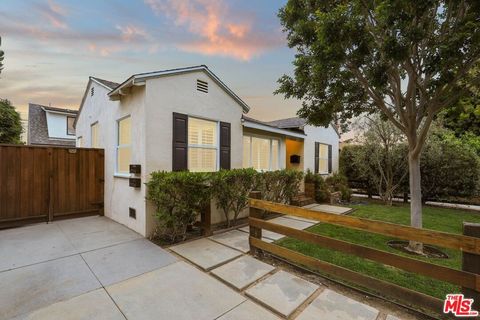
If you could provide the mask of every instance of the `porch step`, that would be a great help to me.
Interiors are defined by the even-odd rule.
[[[296,197],[293,198],[291,203],[292,205],[301,207],[315,203],[315,200],[309,197],[307,197],[303,192]]]

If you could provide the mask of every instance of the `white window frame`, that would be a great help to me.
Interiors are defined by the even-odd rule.
[[[130,177],[130,173],[128,172],[119,172],[118,167],[118,159],[119,161],[118,155],[119,157],[118,151],[120,147],[128,147],[132,148],[132,140],[133,142],[132,136],[132,132],[130,133],[131,137],[130,138],[131,142],[130,144],[122,145],[119,144],[119,140],[120,136],[119,132],[120,126],[119,126],[121,121],[126,119],[129,118],[131,119],[131,114],[124,116],[123,117],[116,120],[116,130],[115,151],[115,171],[114,176],[121,177]],[[131,129],[132,131],[132,126]]]
[[[328,166],[329,160],[329,144],[321,143],[319,143],[318,154],[318,173],[322,175],[328,175],[329,173],[329,164]],[[322,160],[326,160],[327,166],[326,171],[321,171],[320,165],[320,161]],[[326,156],[325,158],[321,157],[321,150],[320,150],[322,146],[326,147],[327,153],[326,151]]]
[[[258,135],[252,134],[244,134],[243,137],[248,137],[250,141],[249,144],[250,148],[249,153],[250,157],[249,158],[249,163],[247,168],[251,168],[253,167],[252,158],[253,143],[252,142],[253,138],[256,138],[269,140],[269,150],[270,154],[269,161],[269,167],[267,170],[259,169],[254,169],[260,172],[263,171],[269,171],[280,170],[280,139],[279,139],[272,137]],[[272,168],[273,162],[273,145],[272,141],[277,141],[277,168],[275,169]],[[242,140],[242,145],[243,143],[243,138]]]
[[[93,132],[92,130],[95,125],[96,127],[96,131],[97,141],[99,138],[99,123],[97,120],[90,125],[90,147],[93,148],[99,148],[99,146],[94,146],[93,139]],[[98,140],[97,142],[99,142]]]
[[[216,158],[215,171],[219,171],[220,167],[220,122],[221,121],[208,118],[192,115],[187,115],[188,119],[189,122],[190,120],[191,119],[195,119],[213,122],[217,123],[216,124],[216,139],[215,146],[199,144],[190,144],[189,141],[189,126],[187,126],[187,155],[190,149],[190,148],[207,149],[212,149],[216,150]],[[190,170],[188,160],[187,162],[187,169]]]

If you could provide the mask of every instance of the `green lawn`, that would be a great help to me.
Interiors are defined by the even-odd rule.
[[[368,260],[331,250],[290,238],[286,238],[276,242],[283,246],[310,256],[359,272],[412,289],[443,299],[447,293],[459,292],[460,288],[445,282],[428,278]],[[441,248],[451,258],[447,259],[437,259],[412,256],[398,251],[389,247],[386,242],[394,238],[327,224],[319,224],[308,229],[308,231],[354,243],[406,256],[457,269],[461,269],[461,251]],[[460,210],[429,207],[424,207],[423,216],[424,228],[429,229],[461,234],[463,221],[480,223],[480,214]],[[367,205],[352,205],[351,207],[357,209],[350,215],[353,216],[408,225],[410,221],[408,205],[396,204],[390,207],[375,203],[371,203]]]

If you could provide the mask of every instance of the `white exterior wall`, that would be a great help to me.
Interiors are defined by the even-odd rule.
[[[145,182],[145,144],[144,87],[134,88],[131,95],[123,97],[122,102],[110,101],[107,95],[109,90],[95,82],[91,81],[87,91],[87,95],[81,112],[77,121],[76,130],[77,137],[83,137],[84,147],[91,147],[91,124],[98,121],[98,134],[100,147],[105,150],[105,186],[104,209],[105,215],[145,236],[147,235],[146,228],[145,188],[144,184],[139,190],[128,186],[128,178],[115,176],[116,162],[117,120],[131,114],[132,119],[132,157],[131,164],[142,164],[142,183]],[[136,219],[129,218],[129,207],[136,208]],[[91,86],[95,87],[93,96],[90,95]]]
[[[146,136],[146,162],[145,171],[148,177],[151,172],[159,170],[172,171],[172,134],[173,112],[186,114],[193,117],[197,117],[231,123],[231,168],[241,168],[243,159],[242,130],[241,117],[243,112],[242,107],[219,86],[204,72],[200,71],[146,80],[146,132],[149,132]],[[212,203],[212,224],[223,220],[223,214]],[[196,83],[197,79],[208,82],[208,93],[196,91]],[[147,219],[152,219],[154,211],[150,206],[147,212]],[[148,223],[148,228],[153,228],[155,223]]]
[[[68,115],[54,112],[51,112],[47,110],[46,113],[47,126],[48,130],[48,134],[50,138],[55,138],[75,140],[75,135],[67,135],[67,116]]]
[[[313,173],[315,168],[315,142],[317,142],[332,145],[332,172],[337,172],[339,167],[339,137],[334,128],[330,124],[327,128],[323,127],[316,127],[307,125],[303,128],[306,136],[304,140],[304,170],[310,169]]]

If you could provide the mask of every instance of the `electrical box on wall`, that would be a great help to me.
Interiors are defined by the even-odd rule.
[[[137,164],[130,164],[129,168],[129,172],[132,174],[141,174],[141,165]]]
[[[299,164],[301,159],[301,156],[297,155],[291,155],[290,158],[290,163],[293,164]]]
[[[141,179],[139,178],[129,178],[129,186],[135,188],[140,188],[141,186]]]
[[[129,217],[135,219],[136,219],[136,209],[130,207],[129,210]]]

